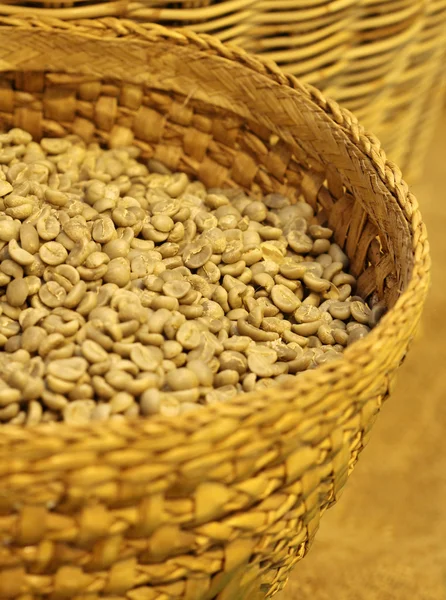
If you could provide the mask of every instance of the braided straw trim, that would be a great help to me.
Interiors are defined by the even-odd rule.
[[[108,18],[79,25],[46,19],[1,19],[0,32],[0,121],[6,125],[24,125],[37,136],[50,132],[60,135],[72,131],[114,144],[123,139],[136,142],[146,154],[198,175],[207,183],[241,185],[253,191],[299,189],[309,202],[322,208],[350,256],[366,296],[383,297],[392,308],[370,335],[348,348],[342,360],[299,375],[294,384],[252,393],[174,420],[161,418],[78,428],[43,425],[30,430],[3,425],[0,446],[0,534],[5,544],[0,558],[0,597],[30,599],[39,597],[128,598],[139,600],[190,600],[254,598],[260,587],[270,598],[283,586],[293,565],[305,554],[316,532],[322,512],[336,500],[369,436],[375,416],[392,387],[396,370],[416,329],[428,285],[429,255],[425,229],[415,200],[394,164],[388,162],[376,138],[364,132],[354,116],[315,90],[269,64],[208,37]]]

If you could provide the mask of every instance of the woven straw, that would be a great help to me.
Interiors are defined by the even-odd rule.
[[[148,22],[190,27],[199,33],[213,34],[221,41],[234,43],[246,50],[257,53],[276,62],[287,71],[314,85],[355,113],[358,119],[381,139],[391,159],[398,163],[412,183],[419,176],[428,144],[432,137],[444,96],[446,81],[446,0],[179,0],[175,2],[166,0],[5,0],[0,3],[0,16],[19,17],[26,14],[37,17],[58,18],[81,24],[83,19],[113,17],[129,18],[142,25]]]
[[[360,292],[372,302],[383,301],[391,309],[369,336],[348,348],[341,360],[297,376],[294,384],[245,395],[175,419],[161,418],[75,428],[60,423],[28,429],[2,425],[0,440],[0,598],[23,600],[59,599],[94,600],[255,600],[272,596],[283,587],[294,564],[306,553],[318,528],[321,514],[336,501],[365,444],[377,413],[390,392],[396,372],[415,333],[428,286],[429,254],[425,228],[416,203],[396,166],[388,161],[376,138],[365,133],[354,117],[314,89],[237,49],[224,46],[213,38],[111,19],[82,26],[31,19],[0,27],[0,125],[24,127],[36,137],[73,133],[111,145],[136,143],[144,154],[200,178],[208,186],[241,186],[253,193],[279,191],[294,199],[301,194],[318,212],[318,220],[334,227],[336,240],[349,254]]]

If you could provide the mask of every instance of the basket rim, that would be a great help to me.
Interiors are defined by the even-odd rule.
[[[137,24],[132,21],[113,18],[85,20],[81,23],[67,22],[57,19],[24,16],[11,18],[0,17],[0,32],[15,29],[70,33],[77,37],[101,40],[117,39],[119,43],[163,40],[178,45],[191,45],[200,51],[215,54],[219,57],[234,61],[282,86],[287,86],[320,108],[363,154],[367,156],[375,170],[378,177],[396,201],[408,225],[412,240],[412,260],[411,273],[406,289],[401,291],[397,301],[380,322],[366,337],[349,347],[338,361],[299,374],[294,385],[284,384],[272,387],[273,393],[279,390],[314,388],[321,379],[328,378],[348,363],[357,368],[365,368],[374,356],[378,356],[383,345],[390,344],[395,336],[395,325],[391,318],[398,312],[405,312],[424,301],[429,283],[430,257],[426,229],[421,216],[416,198],[409,190],[400,170],[393,162],[389,161],[377,138],[364,130],[354,115],[311,85],[303,83],[292,75],[286,74],[272,61],[252,55],[237,47],[225,44],[206,34],[199,34],[186,29],[171,29],[158,24]],[[181,429],[185,423],[191,431],[195,412],[191,412],[173,418],[154,415],[148,418],[138,417],[125,423],[93,423],[81,426],[68,425],[62,422],[38,425],[28,429],[18,425],[3,424],[2,431],[7,434],[0,441],[0,448],[7,443],[8,437],[16,440],[58,432],[70,438],[70,431],[90,432],[98,435],[127,430],[136,422],[146,432],[158,425]],[[204,407],[199,411],[201,415],[206,414],[210,422],[214,419],[223,418],[229,414],[225,407],[237,406],[248,408],[253,400],[259,397],[259,391],[239,394],[227,402]],[[261,391],[262,399],[266,399],[271,393],[271,388]],[[0,67],[0,72],[12,70]]]
[[[44,18],[63,18],[72,22],[80,19],[109,17],[113,18],[127,15],[129,7],[130,0],[108,0],[105,4],[99,0],[84,7],[81,2],[75,2],[73,6],[54,8],[49,7],[25,6],[21,4],[12,5],[3,2],[0,6],[0,14],[6,17],[18,18],[36,16]],[[227,0],[221,4],[215,4],[186,8],[182,7],[170,8],[166,5],[152,6],[140,5],[139,10],[143,11],[145,19],[162,17],[163,21],[174,20],[180,21],[197,20],[203,23],[215,20],[242,9],[248,9],[258,0]]]

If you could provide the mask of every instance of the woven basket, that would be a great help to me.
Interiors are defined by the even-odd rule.
[[[213,34],[221,41],[234,43],[243,48],[276,62],[287,71],[314,85],[355,113],[358,119],[381,139],[391,159],[398,163],[412,183],[421,173],[427,147],[431,140],[445,93],[446,79],[446,0],[179,0],[175,2],[166,0],[5,0],[0,5],[0,16],[16,18],[26,14],[36,17],[59,18],[81,24],[83,19],[113,17],[131,18],[143,28],[148,21],[171,25],[192,27],[195,32]],[[100,29],[104,25],[99,21],[96,26]]]
[[[366,134],[353,116],[316,90],[237,49],[225,47],[213,38],[153,26],[138,29],[124,21],[78,26],[47,22],[38,27],[31,18],[0,29],[0,125],[24,127],[36,137],[72,133],[113,146],[136,143],[144,154],[200,178],[207,186],[241,186],[252,193],[279,191],[294,199],[301,195],[317,210],[319,221],[335,229],[335,239],[350,255],[352,272],[358,277],[358,291],[372,302],[383,301],[391,310],[367,337],[348,348],[341,360],[297,376],[294,384],[256,392],[173,419],[161,417],[78,428],[56,423],[29,429],[2,425],[0,439],[0,598],[22,600],[62,599],[91,600],[254,600],[272,596],[282,588],[294,564],[307,553],[322,514],[337,499],[369,436],[371,427],[416,330],[428,286],[429,256],[426,232],[416,202],[396,166],[388,162],[376,138]]]

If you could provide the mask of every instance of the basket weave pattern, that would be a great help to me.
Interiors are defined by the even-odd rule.
[[[420,173],[427,146],[430,141],[444,97],[446,82],[446,0],[279,0],[71,0],[7,0],[0,3],[0,16],[15,19],[25,15],[32,15],[37,18],[60,18],[69,23],[83,24],[86,19],[116,17],[131,19],[142,27],[151,22],[191,28],[198,33],[212,34],[220,41],[231,42],[248,51],[257,53],[276,62],[287,71],[314,85],[352,111],[366,127],[377,134],[390,156],[413,181]]]
[[[350,256],[360,293],[374,301],[384,301],[391,309],[369,336],[348,348],[342,360],[299,375],[295,384],[252,393],[174,420],[162,418],[76,428],[60,424],[27,429],[3,425],[0,440],[0,598],[27,600],[49,599],[178,600],[239,600],[272,597],[284,584],[294,564],[303,557],[315,535],[322,513],[336,501],[368,438],[375,417],[390,392],[397,369],[416,330],[428,286],[429,254],[426,233],[416,202],[395,165],[388,162],[375,137],[366,134],[354,117],[314,89],[237,49],[226,48],[213,38],[112,20],[68,27],[63,22],[27,19],[0,28],[0,126],[21,126],[36,137],[73,133],[114,146],[136,143],[144,154],[198,177],[208,186],[241,186],[253,193],[279,191],[295,198],[296,189],[318,212],[318,219],[334,228],[336,240]]]

